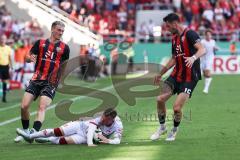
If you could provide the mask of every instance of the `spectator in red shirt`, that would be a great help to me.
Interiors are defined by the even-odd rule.
[[[194,0],[195,1],[191,1],[191,8],[194,19],[198,21],[200,18],[200,10],[198,1]]]

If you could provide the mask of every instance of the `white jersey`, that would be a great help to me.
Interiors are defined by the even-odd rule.
[[[101,117],[99,117],[89,121],[88,123],[92,123],[96,125],[99,129],[100,128],[104,136],[109,137],[113,135],[115,136],[113,137],[116,137],[121,138],[123,129],[123,126],[120,118],[117,116],[114,121],[114,123],[110,126],[109,127],[101,124],[100,121]]]
[[[214,55],[214,48],[216,47],[216,43],[215,40],[211,39],[212,40],[208,41],[206,39],[202,39],[204,40],[201,40],[201,42],[205,48],[206,49],[206,53],[203,57],[207,58],[208,57],[213,57]]]
[[[119,117],[118,116],[114,119],[114,123],[110,126],[105,126],[100,123],[101,119],[101,117],[98,117],[94,119],[86,121],[75,121],[69,122],[65,124],[60,127],[62,130],[64,134],[64,136],[70,136],[73,140],[75,144],[93,144],[93,137],[94,133],[97,128],[97,127],[101,129],[102,133],[109,141],[108,143],[111,144],[120,144],[122,135],[123,127],[122,123]]]
[[[61,127],[65,135],[72,136],[70,137],[74,140],[75,144],[92,143],[93,135],[93,133],[97,127],[101,129],[103,135],[108,138],[111,139],[109,143],[110,144],[118,144],[120,143],[123,129],[123,126],[121,121],[119,117],[117,116],[114,121],[114,123],[110,126],[105,126],[100,123],[101,117],[98,117],[94,119],[86,121],[73,121],[63,125]],[[91,127],[95,126],[94,127],[94,128]],[[91,134],[91,135],[88,134],[92,133]]]
[[[202,39],[204,40],[201,40],[201,42],[206,50],[206,54],[205,55],[201,57],[201,68],[204,70],[211,70],[213,65],[214,51],[215,47],[216,49],[216,44],[215,40],[211,39],[212,40],[208,41],[206,39]]]
[[[81,131],[84,136],[86,136],[86,135],[88,131],[89,123],[91,123],[95,125],[99,128],[100,128],[104,136],[110,136],[114,134],[118,136],[120,139],[122,135],[123,126],[120,118],[117,116],[114,121],[114,123],[110,126],[109,127],[107,126],[101,125],[100,122],[101,117],[98,117],[94,119],[86,121],[80,121],[80,125]]]

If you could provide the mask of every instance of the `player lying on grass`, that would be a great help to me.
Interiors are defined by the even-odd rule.
[[[120,144],[122,135],[123,127],[122,123],[120,119],[117,115],[117,112],[112,108],[107,108],[101,116],[91,120],[85,121],[75,121],[69,122],[65,124],[60,127],[52,129],[47,129],[37,132],[32,133],[34,134],[28,134],[21,129],[17,128],[17,134],[23,136],[25,140],[29,141],[35,139],[36,142],[42,143],[46,142],[50,142],[54,144],[86,144],[89,146],[97,146],[93,143],[93,139],[95,131],[98,127],[102,132],[102,134],[98,134],[98,138],[100,139],[100,143],[111,144]]]

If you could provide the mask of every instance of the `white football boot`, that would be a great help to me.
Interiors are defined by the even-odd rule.
[[[23,137],[25,141],[29,142],[30,143],[34,142],[33,141],[33,139],[31,139],[30,134],[34,133],[35,131],[36,133],[35,129],[31,128],[33,129],[29,129],[29,130],[27,133],[25,130],[18,128],[17,127],[16,131],[18,135]]]
[[[176,127],[174,130],[174,127],[168,135],[166,139],[164,140],[169,141],[174,141],[176,138],[177,133],[178,129]]]
[[[159,127],[155,133],[149,138],[154,141],[154,140],[158,140],[162,134],[163,135],[167,133],[167,131],[166,126],[162,127]]]
[[[16,143],[18,143],[24,140],[23,136],[19,135],[14,139],[15,144]],[[30,132],[29,129],[22,129],[22,131],[26,133],[29,133]],[[17,128],[20,130],[21,130],[21,129]]]

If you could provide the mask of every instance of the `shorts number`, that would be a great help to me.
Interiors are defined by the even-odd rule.
[[[185,88],[185,91],[184,92],[190,95],[191,93],[191,89]]]

